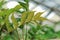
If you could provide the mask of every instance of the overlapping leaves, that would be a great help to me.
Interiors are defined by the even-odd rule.
[[[41,17],[41,15],[44,14],[42,12],[37,13],[36,15],[34,15],[35,12],[34,11],[29,11],[27,7],[30,7],[28,6],[28,0],[24,0],[26,3],[23,4],[23,3],[20,2],[21,5],[18,5],[15,8],[12,8],[12,9],[3,9],[3,10],[0,10],[0,17],[3,18],[3,21],[0,21],[1,24],[4,21],[3,25],[6,24],[6,27],[9,33],[10,32],[13,31],[13,30],[18,28],[18,25],[20,26],[23,25],[32,21],[42,21],[42,20],[46,20],[46,18]],[[27,10],[25,12],[21,13],[22,15],[21,15],[21,21],[20,21],[20,25],[18,24],[17,19],[14,17],[14,12],[15,12],[21,8],[22,8],[22,5],[23,7],[26,7]],[[11,25],[9,19],[10,14],[12,14],[11,19],[12,20],[13,27]],[[26,5],[26,6],[23,6],[23,5]],[[2,4],[1,4],[2,5]],[[28,10],[28,11],[27,11]],[[0,20],[1,20],[1,19]]]
[[[4,24],[6,24],[6,29],[7,27],[8,32],[10,32],[14,29],[10,26],[9,17],[9,15],[13,13],[14,12],[15,12],[21,8],[20,4],[19,6],[18,4],[15,8],[3,10],[4,11],[0,11],[0,17],[4,17],[3,21],[4,19]],[[16,20],[12,14],[12,19],[14,27],[17,27],[15,26],[19,24],[15,23],[16,21]]]
[[[28,23],[32,21],[43,21],[43,20],[47,20],[46,18],[40,17],[41,16],[41,14],[44,14],[42,12],[37,13],[36,15],[34,15],[34,11],[24,12],[22,13],[21,21],[20,21],[20,26],[25,24],[25,23]],[[10,27],[10,23],[9,23],[9,15],[12,13],[16,10],[16,8],[5,11],[6,13],[9,13],[4,15],[6,15],[5,22],[6,23],[6,27],[7,27],[8,31],[12,31],[13,28],[12,27]],[[17,20],[14,18],[14,15],[12,14],[12,17],[11,18],[12,18],[12,23],[13,23],[14,29],[18,28],[18,23]],[[0,15],[3,16],[3,15]],[[1,13],[1,14],[3,14]]]
[[[45,18],[40,16],[44,13],[43,12],[39,12],[35,14],[37,15],[34,15],[35,12],[34,11],[30,11],[28,12],[24,12],[22,15],[21,20],[20,24],[21,23],[20,25],[23,25],[24,23],[28,23],[32,21],[43,21],[48,19]]]

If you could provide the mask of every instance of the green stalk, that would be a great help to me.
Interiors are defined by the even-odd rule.
[[[26,7],[27,5],[26,12],[29,12],[29,0],[25,0],[26,2]],[[28,34],[27,30],[28,31],[26,26],[26,31],[25,40],[27,40],[27,32]],[[27,22],[26,25],[28,24]]]
[[[18,30],[16,30],[18,36],[18,40],[20,40],[20,36],[19,35]]]
[[[26,31],[25,40],[27,40],[27,35],[28,37],[27,33],[28,34],[27,26],[28,22],[26,25]]]

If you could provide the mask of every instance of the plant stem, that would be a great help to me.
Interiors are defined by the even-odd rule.
[[[27,23],[26,25],[26,31],[25,40],[27,40],[27,30],[28,32],[27,27]]]
[[[16,30],[18,36],[18,40],[20,40],[20,36],[19,35],[18,30]]]
[[[0,40],[1,40],[1,28],[0,29]],[[1,27],[1,23],[0,26]]]
[[[27,6],[26,10],[28,13],[29,9],[29,0],[28,1],[27,3],[26,1],[26,6]],[[28,32],[27,33],[28,29],[27,31],[27,24],[29,23],[26,23],[26,31],[25,40],[27,40],[27,36]]]
[[[22,36],[23,40],[24,40],[24,27],[22,30]]]

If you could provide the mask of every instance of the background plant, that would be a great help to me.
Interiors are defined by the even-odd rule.
[[[3,4],[5,3],[7,3],[3,0],[0,2],[0,40],[47,40],[51,38],[56,38],[59,33],[58,31],[57,33],[53,30],[54,29],[46,26],[47,25],[41,26],[43,25],[38,22],[43,22],[41,21],[46,20],[48,19],[44,18],[40,16],[45,12],[39,12],[35,15],[34,16],[35,11],[30,11],[29,8],[29,0],[24,0],[25,2],[26,3],[21,2],[17,2],[20,4],[15,7],[11,9],[6,9],[2,8]],[[21,16],[18,16],[21,18],[15,18],[14,14],[17,13],[21,14]],[[9,16],[12,15],[11,17],[12,23],[9,21]],[[25,10],[23,11],[22,11],[18,9],[22,9],[21,8]],[[28,28],[29,26],[29,30]],[[45,31],[45,29],[46,29],[46,30]]]

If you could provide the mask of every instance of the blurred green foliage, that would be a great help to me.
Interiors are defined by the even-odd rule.
[[[53,28],[49,27],[50,26],[44,25],[42,26],[42,24],[39,23],[39,22],[42,22],[43,20],[48,20],[46,18],[41,17],[42,14],[43,14],[43,12],[38,12],[36,15],[34,15],[35,11],[31,11],[29,10],[29,0],[24,0],[25,1],[25,3],[22,2],[18,2],[20,5],[18,5],[15,7],[11,9],[5,9],[1,7],[7,2],[4,2],[4,0],[3,0],[0,2],[0,40],[48,40],[48,39],[52,39],[52,38],[60,38],[60,32],[55,32]],[[21,14],[21,18],[15,18],[14,13],[16,12],[17,13],[19,12],[19,14]],[[12,23],[10,22],[9,17],[12,13],[11,20],[12,20]],[[23,8],[25,10],[21,12],[21,10],[19,11],[19,9]],[[25,28],[25,26],[27,27]],[[28,29],[29,26],[29,29]],[[38,22],[38,21],[40,21]],[[20,16],[19,16],[20,17]]]

